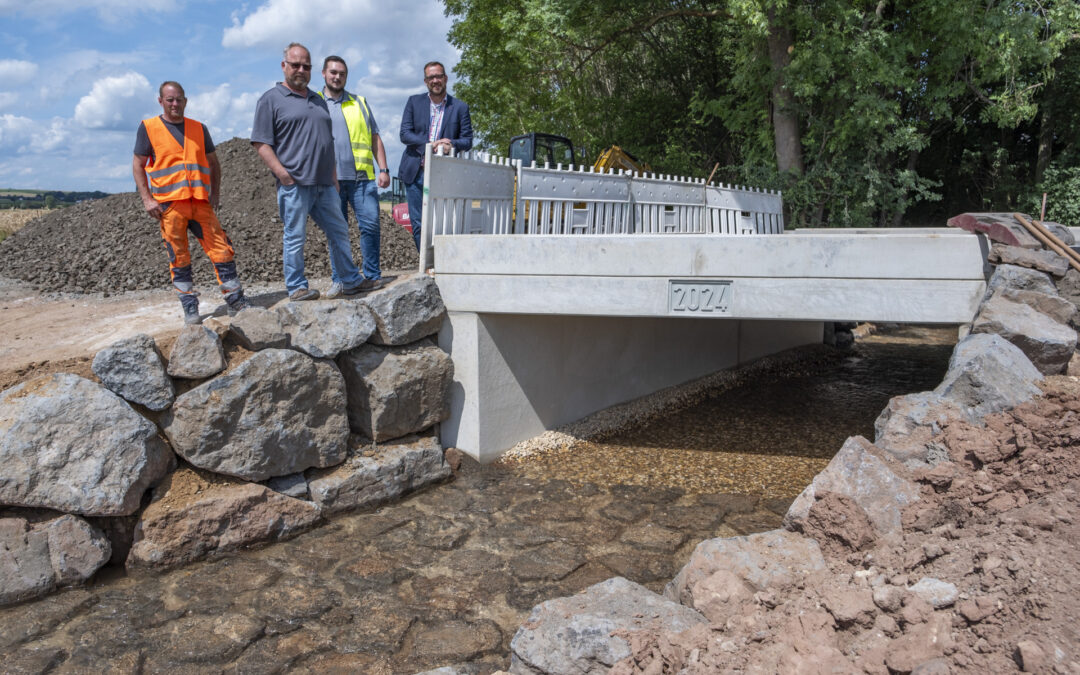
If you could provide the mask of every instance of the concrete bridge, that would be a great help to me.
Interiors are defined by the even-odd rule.
[[[782,230],[780,194],[663,176],[644,177],[514,165],[499,159],[428,156],[421,267],[433,271],[449,314],[439,339],[456,364],[451,418],[442,427],[443,442],[487,462],[518,442],[601,409],[796,346],[822,342],[824,322],[843,320],[956,324],[970,321],[985,290],[987,242],[983,236],[952,229]]]

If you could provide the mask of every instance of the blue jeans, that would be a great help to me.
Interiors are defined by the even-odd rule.
[[[362,257],[362,274],[367,279],[376,280],[381,278],[380,261],[380,235],[378,187],[374,179],[340,180],[340,206],[343,217],[348,218],[348,207],[350,202],[357,217]],[[335,268],[333,280],[341,282]]]
[[[307,219],[309,215],[326,235],[332,268],[337,271],[344,286],[351,287],[358,285],[363,279],[352,259],[347,222],[342,218],[338,193],[331,185],[294,185],[287,186],[279,185],[277,193],[279,213],[283,223],[283,265],[286,288],[289,293],[308,287],[308,282],[304,274],[304,249]]]
[[[406,192],[406,198],[408,205],[410,222],[412,229],[412,234],[417,250],[420,251],[420,236],[422,216],[424,169],[422,167],[417,174],[414,182],[405,184]]]

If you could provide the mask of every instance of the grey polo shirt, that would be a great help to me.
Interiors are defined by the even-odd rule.
[[[343,90],[342,96],[337,99],[326,97],[326,101],[331,114],[338,176],[339,180],[357,180],[357,175],[348,128],[340,105],[347,97],[356,98],[353,94]],[[372,136],[380,134],[369,106],[364,109],[368,130]],[[366,174],[362,177],[366,180]]]
[[[335,162],[331,118],[325,101],[315,92],[308,88],[306,97],[295,93],[279,82],[275,87],[264,93],[257,102],[251,134],[251,141],[271,145],[279,161],[299,185],[332,185],[334,176]]]

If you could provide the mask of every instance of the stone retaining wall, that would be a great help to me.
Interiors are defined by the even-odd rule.
[[[92,367],[101,384],[67,373],[35,378],[0,393],[0,507],[0,567],[0,604],[22,601],[86,580],[110,560],[134,570],[161,570],[240,547],[289,537],[318,524],[328,515],[382,503],[451,474],[434,428],[447,417],[453,363],[432,339],[446,312],[432,278],[420,276],[399,281],[365,298],[295,303],[244,310],[219,334],[205,325],[186,326],[165,360],[151,337],[142,334],[116,343],[96,354]],[[226,360],[222,336],[241,346],[242,359]]]

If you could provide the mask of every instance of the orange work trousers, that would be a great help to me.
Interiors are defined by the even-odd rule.
[[[171,277],[176,290],[183,295],[193,293],[193,283],[188,233],[193,234],[214,266],[215,274],[222,292],[227,294],[239,287],[234,259],[234,250],[209,202],[197,200],[182,200],[169,203],[160,222],[161,234],[169,257]]]

